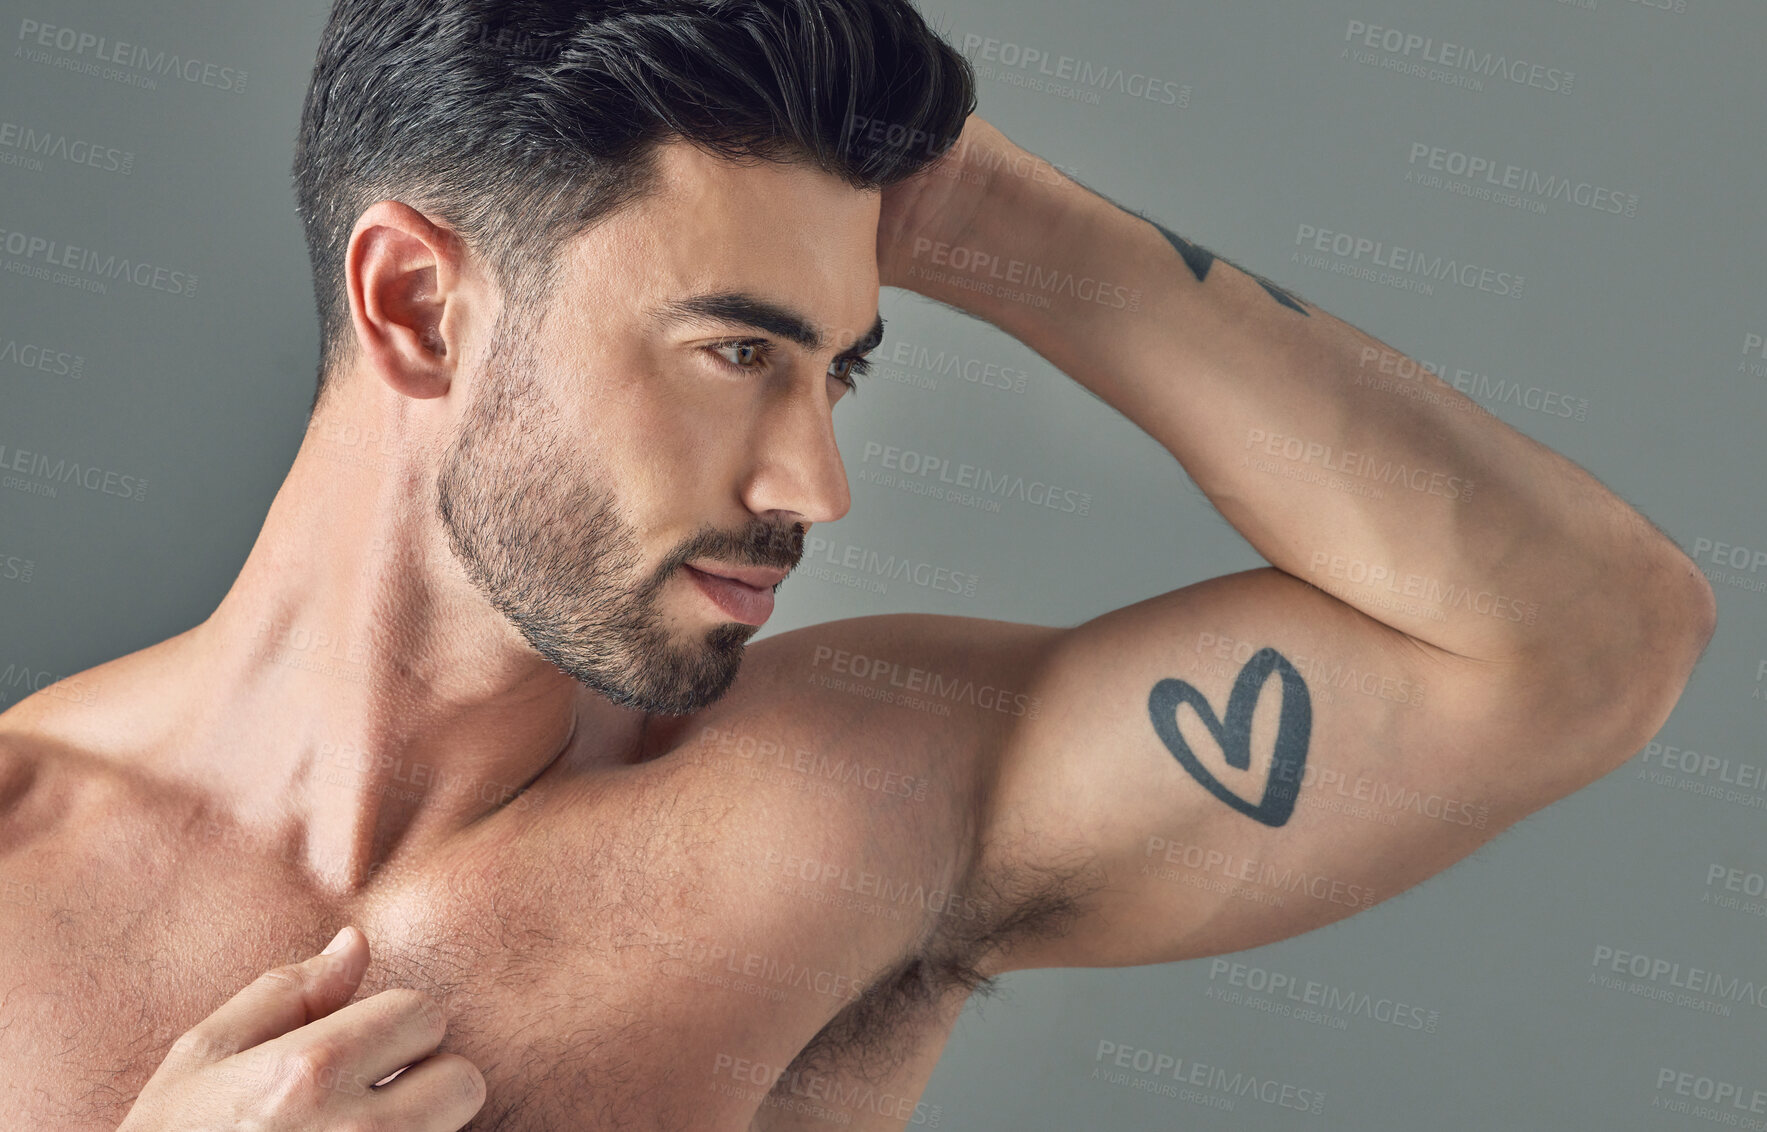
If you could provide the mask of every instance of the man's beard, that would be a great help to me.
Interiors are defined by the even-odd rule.
[[[475,585],[536,651],[569,676],[621,706],[662,715],[685,715],[719,699],[736,679],[745,644],[758,627],[730,621],[719,622],[697,644],[677,645],[659,604],[664,587],[689,558],[789,568],[801,557],[802,527],[753,524],[746,538],[733,539],[708,526],[666,558],[653,576],[642,577],[643,556],[632,528],[622,517],[588,446],[563,433],[555,407],[538,382],[528,335],[501,328],[486,357],[484,381],[437,473],[437,509],[451,548]]]

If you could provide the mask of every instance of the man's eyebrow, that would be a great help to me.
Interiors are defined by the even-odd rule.
[[[653,324],[659,327],[682,321],[705,319],[752,327],[780,336],[811,352],[819,352],[825,345],[823,338],[808,318],[790,307],[746,292],[720,291],[693,295],[665,303],[653,309],[651,313]],[[880,313],[871,328],[849,347],[839,353],[836,358],[856,357],[876,347],[883,338],[884,320]]]

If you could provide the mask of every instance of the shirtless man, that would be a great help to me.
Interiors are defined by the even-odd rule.
[[[1407,889],[1628,758],[1664,722],[1714,627],[1711,588],[1673,543],[1576,465],[1508,427],[1376,339],[1064,178],[978,118],[964,61],[895,0],[778,0],[715,19],[694,2],[614,19],[600,3],[561,25],[472,21],[498,4],[341,0],[324,37],[296,158],[327,359],[311,427],[235,584],[200,626],[44,689],[0,718],[0,1123],[15,1129],[761,1129],[905,1127],[966,998],[1015,968],[1160,964],[1254,947],[1331,923]],[[851,507],[832,420],[877,333],[880,286],[915,289],[1009,331],[1158,440],[1271,565],[1173,589],[1069,628],[913,613],[862,617],[779,633],[746,648],[810,530]],[[650,153],[649,182],[563,174]],[[672,135],[775,147],[746,163]],[[1058,537],[1095,538],[1103,519],[1068,515]],[[1069,510],[1071,495],[1011,502]]]

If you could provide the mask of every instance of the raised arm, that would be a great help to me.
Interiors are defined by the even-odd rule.
[[[1006,329],[1156,438],[1272,566],[1179,589],[1059,633],[1013,664],[1034,667],[1045,711],[1013,728],[994,751],[978,883],[1004,893],[1036,889],[1035,877],[1071,876],[1076,926],[1040,941],[1030,926],[991,960],[995,967],[1145,963],[1242,948],[1301,932],[1385,899],[1461,858],[1505,827],[1620,765],[1663,723],[1711,633],[1715,614],[1710,585],[1669,539],[1577,465],[1501,422],[1400,352],[1299,297],[1090,192],[973,118],[962,146],[913,193],[886,199],[879,248],[883,282],[914,289]]]

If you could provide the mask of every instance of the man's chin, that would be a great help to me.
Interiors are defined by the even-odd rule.
[[[617,705],[655,715],[679,716],[695,713],[722,699],[738,677],[747,641],[758,627],[724,622],[705,632],[699,646],[672,646],[668,658],[659,658],[654,651],[636,670],[630,668],[612,678],[600,667],[571,664],[568,658],[549,658],[555,666],[587,688]]]

